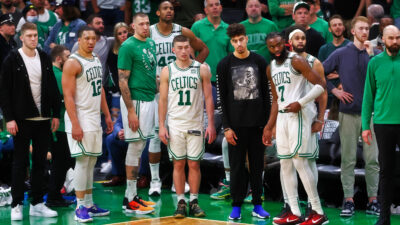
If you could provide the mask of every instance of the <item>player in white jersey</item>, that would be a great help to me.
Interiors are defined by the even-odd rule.
[[[290,207],[291,210],[284,217],[274,219],[273,224],[300,224],[304,225],[315,224],[327,224],[328,220],[322,209],[318,194],[315,178],[308,161],[309,158],[315,158],[318,152],[316,147],[310,146],[309,141],[311,138],[311,129],[314,119],[317,114],[314,100],[324,93],[325,89],[325,82],[309,65],[307,61],[302,57],[285,49],[283,37],[277,33],[270,33],[267,38],[267,45],[273,59],[267,70],[267,76],[270,82],[273,99],[270,118],[264,129],[263,141],[265,145],[271,145],[272,129],[276,124],[276,141],[278,156],[280,159],[282,177],[285,179],[283,183],[287,194]],[[296,170],[299,174],[301,180],[306,191],[313,210],[303,223],[298,203],[297,194],[297,177]],[[314,86],[310,89],[308,82],[312,83]]]
[[[173,44],[173,50],[177,57],[176,61],[163,68],[161,73],[160,80],[159,123],[159,136],[161,141],[168,146],[169,153],[173,160],[174,166],[173,178],[178,200],[178,204],[177,209],[173,215],[177,218],[182,218],[186,216],[186,205],[184,193],[185,181],[185,165],[187,161],[189,169],[188,179],[190,187],[190,193],[189,214],[198,217],[206,216],[204,212],[198,205],[198,194],[201,177],[200,170],[200,161],[204,152],[204,144],[205,138],[208,138],[208,143],[212,143],[215,139],[216,133],[214,126],[214,107],[210,83],[211,74],[207,66],[190,59],[190,50],[189,39],[182,35],[174,37]],[[204,99],[209,122],[207,128],[204,133],[203,122]],[[164,123],[168,113],[168,129]]]
[[[106,132],[109,133],[113,131],[113,125],[106,101],[105,97],[105,93],[102,86],[102,67],[99,58],[93,54],[93,50],[96,43],[96,35],[93,28],[83,27],[78,33],[78,38],[79,48],[65,63],[63,69],[62,84],[66,109],[65,120],[65,128],[67,135],[71,156],[76,158],[75,173],[73,182],[77,201],[77,207],[75,213],[75,220],[82,222],[93,221],[92,216],[104,216],[109,214],[109,210],[98,208],[93,202],[92,194],[93,184],[93,171],[97,158],[102,152],[102,131],[100,115],[100,108],[104,114],[107,127]]]
[[[310,66],[321,78],[321,79],[325,80],[324,71],[322,64],[318,59],[311,55],[305,52],[306,38],[305,31],[303,27],[297,26],[293,26],[287,29],[287,33],[291,35],[288,41],[292,48],[292,51],[296,53],[306,59]],[[311,138],[309,138],[309,143],[310,149],[314,149],[319,150],[317,132],[321,131],[324,123],[324,115],[326,107],[327,101],[327,92],[325,92],[315,100],[318,102],[318,115],[312,123],[311,130]],[[283,216],[290,208],[288,204],[288,200],[286,191],[283,184],[285,180],[281,172],[281,185],[285,203],[282,211],[280,216]],[[318,156],[318,152],[315,156],[316,158],[309,158],[310,167],[314,175],[316,184],[317,186],[318,180],[318,172],[316,164],[316,159]],[[309,202],[305,211],[306,218],[312,210]],[[314,85],[308,82],[308,86],[310,91]]]
[[[174,8],[171,2],[167,1],[162,1],[159,5],[159,7],[156,13],[159,18],[159,22],[150,26],[150,38],[154,40],[156,44],[156,49],[157,65],[156,72],[158,80],[162,69],[164,67],[168,64],[175,61],[176,57],[172,50],[172,42],[175,36],[182,34],[189,38],[191,46],[194,50],[200,52],[195,59],[203,64],[208,55],[208,48],[201,40],[196,37],[190,29],[181,26],[177,24],[173,23],[174,15]],[[149,161],[152,178],[150,184],[149,195],[159,195],[161,192],[161,181],[159,175],[159,165],[161,156],[160,147],[160,141],[157,134],[158,132],[158,111],[155,109],[155,133],[154,138],[150,140],[149,151]],[[159,93],[156,96],[157,103],[159,98]]]

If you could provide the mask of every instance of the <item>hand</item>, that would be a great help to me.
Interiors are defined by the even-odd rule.
[[[111,116],[109,116],[105,118],[105,122],[107,127],[105,131],[107,133],[105,134],[110,134],[113,130],[113,126],[114,124],[111,118]]]
[[[18,127],[16,121],[14,120],[7,122],[6,127],[7,131],[12,135],[15,136],[18,131]]]
[[[47,156],[46,159],[50,161],[52,159],[52,155],[51,152],[47,152]]]
[[[58,118],[53,118],[52,121],[51,126],[51,130],[52,132],[56,132],[59,127],[59,123],[60,125],[59,120]]]
[[[296,113],[300,111],[301,110],[301,106],[299,102],[294,102],[292,103],[285,107],[285,109],[288,111],[286,112],[291,112]]]
[[[72,125],[72,138],[79,142],[81,142],[83,138],[83,132],[80,126],[81,125],[75,125],[77,126]]]
[[[374,55],[373,47],[370,41],[368,40],[363,42],[364,46],[365,47],[368,54],[369,55]]]
[[[203,138],[208,138],[208,144],[211,144],[216,138],[216,131],[213,125],[211,124],[209,124],[207,128],[205,133],[205,137]]]
[[[50,43],[49,47],[52,49],[57,45],[54,43]]]
[[[169,134],[168,133],[167,129],[164,127],[160,127],[159,130],[159,137],[162,142],[166,145],[168,145]]]
[[[265,4],[261,4],[261,9],[262,13],[268,13],[269,11],[269,9],[267,5]]]
[[[234,146],[236,146],[237,145],[236,140],[238,139],[235,133],[231,128],[230,130],[229,130],[225,132],[224,133],[226,139],[228,143]]]
[[[323,126],[324,124],[318,121],[315,121],[312,123],[311,132],[314,133],[322,131]]]
[[[272,146],[272,130],[268,129],[267,126],[265,126],[263,132],[262,141],[265,146]]]
[[[139,121],[137,116],[135,112],[133,111],[128,111],[128,120],[129,128],[134,132],[136,132],[139,128]]]
[[[370,139],[372,142],[372,134],[371,130],[364,130],[362,133],[362,135],[363,141],[369,145],[371,145]]]
[[[100,8],[97,6],[92,5],[94,6],[92,7],[95,14],[98,14],[100,12]]]
[[[327,75],[327,79],[332,80],[330,79],[335,79],[339,78],[339,74],[335,72],[331,73]]]
[[[350,103],[354,102],[353,101],[353,95],[349,93],[344,91],[345,90],[341,90],[337,88],[333,88],[335,89],[332,89],[332,94],[334,94],[341,102],[345,104]]]
[[[121,129],[118,133],[118,137],[120,140],[124,140],[125,139],[124,136],[124,129]]]

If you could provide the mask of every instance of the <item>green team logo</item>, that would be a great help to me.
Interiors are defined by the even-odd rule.
[[[95,97],[101,95],[102,79],[101,81],[102,75],[102,67],[100,66],[95,66],[88,69],[85,74],[87,79],[87,82],[91,84],[92,88],[92,96]]]
[[[150,71],[153,71],[156,65],[156,60],[153,53],[152,53],[150,49],[143,49],[142,60],[143,63],[146,69]]]
[[[173,91],[178,91],[179,97],[178,107],[179,106],[188,106],[192,105],[191,100],[191,91],[190,89],[194,90],[198,88],[198,83],[199,79],[197,77],[187,76],[182,76],[171,79],[171,86]],[[186,89],[187,90],[182,90],[182,89]]]

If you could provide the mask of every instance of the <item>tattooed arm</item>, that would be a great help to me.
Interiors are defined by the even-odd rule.
[[[119,77],[119,84],[123,100],[128,112],[128,119],[129,127],[134,132],[138,130],[139,126],[139,121],[137,115],[135,111],[131,97],[130,90],[128,85],[128,81],[130,76],[130,71],[128,70],[123,70],[119,69],[118,71]]]

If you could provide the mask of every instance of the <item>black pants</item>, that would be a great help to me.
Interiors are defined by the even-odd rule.
[[[380,170],[379,177],[380,201],[381,205],[381,209],[379,221],[379,225],[380,224],[390,225],[390,207],[392,203],[394,191],[393,186],[395,169],[396,149],[396,145],[400,147],[400,124],[396,125],[389,125],[375,124],[374,126],[377,143],[379,151],[379,157],[378,155]]]
[[[66,133],[58,131],[55,134],[56,140],[53,139],[51,150],[52,156],[51,171],[48,190],[48,199],[52,200],[56,200],[62,198],[60,191],[63,186],[64,182],[65,182],[66,174],[69,168],[73,167],[74,161],[71,157]]]
[[[46,158],[48,150],[50,138],[49,139],[50,121],[51,120],[37,121],[21,120],[23,121],[17,121],[18,130],[19,130],[14,138],[14,150],[11,192],[13,200],[11,207],[15,207],[17,204],[21,204],[24,199],[24,182],[27,175],[27,170],[29,167],[29,151],[30,141],[32,140],[33,151],[32,152],[32,163],[31,178],[32,196],[33,198],[31,204],[34,205],[43,202],[44,189],[43,187],[45,174]]]
[[[247,193],[248,182],[250,179],[250,183],[252,191],[252,203],[259,206],[262,202],[261,198],[262,192],[262,174],[264,162],[264,153],[265,147],[262,142],[262,137],[263,127],[251,127],[249,128],[232,128],[236,134],[238,139],[236,141],[237,145],[233,146],[229,144],[229,157],[231,173],[231,183],[230,181],[231,194],[233,201],[231,206],[241,206]],[[249,171],[245,168],[246,156],[246,152],[248,156],[249,166]]]

